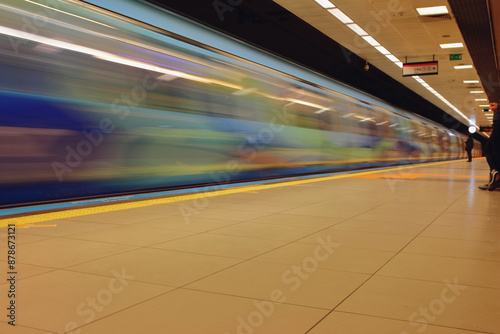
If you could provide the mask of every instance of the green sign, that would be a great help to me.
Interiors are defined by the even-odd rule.
[[[457,60],[462,60],[462,54],[452,54],[448,55],[450,56],[450,61]]]

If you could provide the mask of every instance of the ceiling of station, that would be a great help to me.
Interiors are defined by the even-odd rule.
[[[500,21],[492,19],[492,13],[500,13],[500,1],[496,0],[329,0],[331,4],[347,15],[399,61],[403,63],[438,61],[439,73],[435,75],[421,75],[420,82],[409,76],[403,77],[401,65],[397,65],[364,40],[320,5],[321,0],[189,0],[139,0],[173,11],[272,53],[369,93],[398,107],[418,114],[449,127],[465,133],[471,123],[480,126],[490,126],[491,122],[483,110],[490,100],[500,100],[500,80],[498,68],[500,49]],[[426,17],[419,16],[416,7],[446,6],[449,14]],[[439,44],[458,42],[465,44],[462,48],[442,49]],[[460,65],[474,65],[469,69],[458,70],[453,67]],[[450,54],[461,54],[461,60],[450,60]],[[476,139],[484,139],[489,135],[482,133]],[[463,83],[470,80],[480,81],[477,83]],[[369,71],[364,70],[367,61],[369,65]],[[484,91],[478,95],[470,91]],[[475,101],[481,98],[487,101]]]
[[[488,126],[492,123],[486,116],[492,114],[482,111],[489,101],[476,101],[476,99],[498,99],[498,57],[484,58],[487,51],[494,55],[494,31],[484,34],[484,27],[490,27],[489,5],[487,0],[380,0],[329,0],[333,5],[338,8],[386,49],[403,63],[425,62],[435,60],[439,62],[438,74],[421,76],[425,82],[474,123],[479,126]],[[344,47],[351,52],[366,60],[368,64],[374,66],[466,125],[467,120],[412,77],[402,76],[402,69],[331,14],[314,0],[273,0],[277,3]],[[450,14],[421,17],[415,8],[434,6],[446,6]],[[463,43],[464,47],[444,49],[439,46],[448,43]],[[472,69],[454,69],[459,65],[473,65]],[[451,60],[451,54],[461,54],[461,60]],[[454,14],[453,9],[460,10],[459,18]],[[464,83],[464,81],[476,81],[479,83]],[[500,4],[496,3],[495,8],[499,11]],[[482,91],[483,93],[471,93],[471,91]],[[496,48],[500,47],[500,43],[496,42]]]

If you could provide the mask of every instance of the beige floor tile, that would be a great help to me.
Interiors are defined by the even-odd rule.
[[[311,255],[318,263],[318,268],[369,274],[372,274],[387,262],[396,253],[369,249],[361,249],[345,247],[341,244],[335,243],[334,239],[328,237],[322,238],[314,244],[310,244],[295,242],[266,253],[255,258],[252,260],[292,265],[301,263],[307,267],[307,262],[304,263],[305,259],[310,260]],[[331,245],[328,241],[332,241]]]
[[[393,216],[392,221],[397,221],[406,223],[410,223],[427,224],[431,222],[439,216],[442,212],[431,212],[425,211],[423,207],[422,210],[415,208],[413,210],[405,209],[406,208],[399,209],[393,208],[389,211],[386,209],[381,208],[377,208],[365,213],[369,218],[370,215],[379,216],[385,216],[385,219],[391,219],[386,216]],[[362,219],[366,219],[361,216],[355,218]]]
[[[233,210],[254,211],[266,213],[276,213],[290,209],[290,206],[276,205],[268,204],[243,203],[239,203],[237,204],[231,204],[225,205],[220,208],[225,209]]]
[[[335,225],[331,229],[347,230],[351,231],[368,232],[399,235],[414,236],[418,234],[425,229],[426,225],[420,224],[409,224],[393,222],[377,221],[373,221],[357,219],[351,219]]]
[[[403,213],[397,213],[389,211],[383,212],[379,210],[376,211],[372,210],[371,211],[357,215],[354,219],[362,220],[375,221],[391,223],[406,224],[418,224],[427,225],[431,223],[435,219],[435,215],[429,216],[424,215],[424,216],[410,214],[410,213],[405,214]]]
[[[341,311],[423,323],[426,322],[433,325],[496,333],[500,333],[500,318],[497,313],[500,308],[500,290],[461,285],[460,277],[449,277],[446,282],[433,282],[376,276],[367,282],[341,304],[336,310]]]
[[[428,255],[482,260],[491,261],[500,261],[500,244],[496,243],[465,240],[460,240],[439,238],[417,237],[402,251],[408,253],[423,254]]]
[[[174,288],[133,281],[133,272],[125,267],[109,268],[108,274],[112,277],[100,276],[59,270],[17,281],[16,287],[19,292],[16,296],[17,312],[16,321],[18,325],[58,333],[62,333],[136,304],[169,291]],[[1,293],[0,299],[3,306],[8,302],[6,294]]]
[[[179,240],[169,241],[164,243],[156,244],[151,247],[157,248],[173,250],[218,256],[231,257],[243,259],[247,259],[258,255],[273,249],[280,247],[286,243],[286,241],[277,241],[265,239],[249,238],[245,237],[210,234],[200,234],[184,238]]]
[[[72,234],[68,236],[68,238],[91,241],[111,243],[121,244],[135,246],[147,246],[192,235],[195,232],[158,228],[154,228],[143,226],[137,226],[137,224],[128,224],[109,227],[95,231]]]
[[[310,257],[294,265],[273,264],[256,261],[248,261],[225,270],[188,285],[185,287],[192,289],[252,298],[268,300],[273,291],[281,291],[286,298],[286,303],[297,305],[328,309],[332,309],[366,280],[369,276],[364,274],[318,269],[314,258]]]
[[[157,219],[145,222],[138,223],[132,224],[135,226],[142,226],[154,228],[162,228],[176,230],[198,232],[204,232],[239,223],[239,221],[235,220],[222,219],[206,218],[200,217],[194,213],[193,215],[179,216],[172,216],[167,218]]]
[[[296,226],[291,226],[275,224],[274,225],[249,222],[242,222],[244,223],[237,224],[211,231],[209,233],[224,235],[248,237],[284,241],[293,241],[311,234],[317,232],[320,228]]]
[[[78,221],[63,219],[50,221],[32,224],[29,225],[30,227],[19,229],[19,233],[26,235],[39,235],[59,237],[64,236],[75,233],[95,231],[110,227],[110,225],[105,223],[101,223]]]
[[[129,251],[135,248],[131,246],[113,244],[78,240],[74,239],[60,238],[52,238],[17,246],[18,263],[45,266],[43,267],[62,268],[84,262],[115,254]]]
[[[40,235],[36,235],[25,233],[25,229],[15,228],[14,240],[12,237],[10,240],[15,242],[16,246],[25,245],[34,242],[48,239],[47,236]],[[8,246],[8,237],[9,233],[7,228],[0,228],[0,254],[6,254],[6,250]]]
[[[199,210],[196,215],[197,217],[202,218],[224,219],[229,220],[245,221],[265,216],[270,215],[270,212],[260,212],[253,210],[236,210],[224,208],[208,208]]]
[[[109,274],[109,268],[119,268],[124,267],[136,276],[136,280],[146,282],[174,286],[181,286],[231,266],[242,260],[226,257],[222,257],[181,252],[168,250],[148,248],[143,248],[129,252],[107,257],[93,261],[70,267],[69,269],[81,272],[105,275]]]
[[[472,228],[480,228],[500,230],[500,226],[498,217],[494,216],[490,216],[481,214],[475,215],[468,215],[464,214],[454,213],[445,212],[438,217],[434,222],[433,220],[433,225],[455,226],[459,227]]]
[[[284,304],[268,301],[256,300],[183,289],[178,289],[88,325],[82,328],[81,334],[107,334],[111,333],[132,334],[142,333],[155,334],[173,333],[178,334],[216,334],[231,333],[275,334],[279,333],[296,334],[303,334],[316,322],[326,314],[325,310],[316,309]],[[274,300],[281,300],[282,296]]]
[[[485,261],[469,259],[457,258],[405,253],[400,253],[380,270],[377,275],[417,279],[421,280],[441,282],[450,277],[458,277],[461,284],[500,289],[500,267],[496,261]]]
[[[53,334],[44,330],[42,330],[34,329],[23,326],[18,325],[16,320],[16,325],[12,326],[6,323],[2,322],[0,322],[0,333],[11,334]],[[3,318],[2,321],[4,320]]]
[[[362,213],[365,211],[363,208],[352,207],[348,208],[344,207],[334,207],[327,205],[313,204],[305,206],[298,208],[281,212],[286,214],[301,215],[305,215],[314,217],[316,216],[320,217],[339,218],[345,218],[345,219],[353,217]]]
[[[458,226],[454,226],[440,225],[433,224],[426,228],[419,236],[425,237],[429,237],[444,238],[464,240],[478,241],[495,242],[500,243],[500,229],[482,228],[470,228]]]
[[[333,240],[339,243],[343,246],[353,248],[369,249],[396,252],[400,250],[412,240],[413,236],[411,235],[405,235],[387,234],[371,232],[359,231],[341,230],[332,228],[328,228],[299,240],[299,242],[311,243],[315,244],[318,237],[326,238],[329,234]]]
[[[277,213],[267,216],[251,220],[251,222],[266,224],[274,224],[292,226],[306,227],[321,228],[325,228],[336,224],[344,220],[343,218],[340,218],[309,216],[281,213]]]
[[[2,270],[1,276],[1,282],[5,282],[5,281],[9,276],[8,272],[12,272],[12,271],[17,273],[16,275],[17,279],[24,279],[29,277],[38,275],[52,271],[57,269],[38,266],[19,263],[14,263],[14,270],[11,269],[7,261],[0,261],[0,270]]]
[[[393,334],[405,334],[416,333],[435,334],[478,334],[478,332],[432,325],[428,323],[420,323],[383,318],[339,312],[334,311],[330,314],[311,330],[307,334],[372,334],[376,333]]]
[[[145,212],[135,211],[133,208],[128,210],[124,210],[93,214],[80,216],[71,218],[70,220],[78,221],[91,222],[103,223],[114,224],[127,224],[147,221],[150,220],[164,218],[166,215],[159,214],[143,213]]]
[[[179,206],[180,203],[184,203],[185,201],[162,204],[143,206],[131,209],[127,209],[126,212],[132,215],[142,214],[166,217],[180,215],[181,213]]]

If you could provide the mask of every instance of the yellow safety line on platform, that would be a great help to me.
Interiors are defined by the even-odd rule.
[[[2,219],[0,219],[0,228],[12,224],[16,225],[27,224],[70,218],[87,215],[149,206],[153,205],[170,203],[195,199],[245,192],[297,185],[314,182],[319,182],[343,178],[355,177],[365,175],[379,173],[385,173],[393,171],[419,167],[426,167],[448,163],[457,162],[455,161],[440,162],[398,167],[380,170],[362,172],[350,174],[343,174],[328,176],[292,181],[286,181],[269,184],[243,186],[235,188],[211,191],[201,192],[193,194],[167,197],[154,199],[140,200],[125,203],[107,204],[85,208],[71,209],[39,214],[27,214],[26,216]]]

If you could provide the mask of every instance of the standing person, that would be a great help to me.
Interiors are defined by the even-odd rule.
[[[490,110],[494,112],[493,122],[493,126],[491,134],[485,146],[484,151],[488,164],[490,168],[490,179],[487,185],[478,187],[481,189],[490,191],[494,190],[498,187],[500,187],[500,110],[498,110],[498,102],[490,102]]]
[[[467,153],[468,158],[467,162],[471,162],[472,156],[473,143],[472,134],[469,133],[468,136],[468,138],[465,143],[465,149]]]

